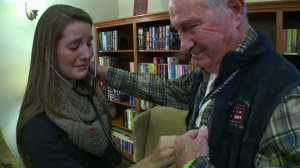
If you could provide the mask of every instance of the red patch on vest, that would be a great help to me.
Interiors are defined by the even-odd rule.
[[[91,127],[92,128],[88,128],[88,132],[91,133],[93,133],[95,130],[95,128]]]
[[[232,109],[232,112],[230,116],[230,121],[238,124],[243,124],[245,113],[245,109],[246,109],[244,105],[240,104],[235,104]]]

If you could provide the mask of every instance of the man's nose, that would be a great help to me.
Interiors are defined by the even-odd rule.
[[[183,32],[179,32],[181,43],[180,45],[180,49],[184,54],[188,54],[194,45],[193,36],[192,36],[188,33]]]

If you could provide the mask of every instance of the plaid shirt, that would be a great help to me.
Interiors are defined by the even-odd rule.
[[[144,73],[131,73],[119,69],[111,68],[110,67],[106,80],[107,85],[122,91],[130,95],[159,104],[187,110],[190,101],[194,101],[194,106],[199,106],[200,102],[203,98],[206,90],[209,74],[201,69],[197,68],[189,74],[183,75],[177,79],[162,81],[156,75]],[[276,108],[265,131],[254,160],[255,167],[300,167],[300,95],[300,86],[298,86],[285,95]],[[247,46],[256,39],[257,33],[250,27],[249,32],[237,49],[237,51],[244,51]],[[209,117],[212,112],[214,104],[214,100],[212,99],[205,109],[199,125],[210,125]],[[193,168],[215,167],[209,162],[209,157],[198,157],[190,167]],[[192,100],[193,84],[198,73],[203,73],[204,79],[200,84],[195,100]],[[194,111],[191,124],[189,125],[189,129],[193,129],[195,119],[198,115],[198,111]]]

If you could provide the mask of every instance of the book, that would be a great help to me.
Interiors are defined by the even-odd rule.
[[[110,57],[111,56],[103,56],[99,57],[99,65],[107,67],[110,67],[111,66]]]
[[[134,62],[129,62],[130,72],[135,72],[135,69]]]
[[[165,28],[165,43],[164,41],[165,46],[165,50],[170,50],[170,25],[166,25]]]
[[[179,58],[177,57],[167,57],[168,71],[168,79],[174,79],[175,77],[175,71],[176,73],[174,66],[179,63]]]
[[[145,50],[146,48],[146,33],[145,28],[141,27],[139,27],[138,30],[138,46],[139,50]]]
[[[287,47],[286,52],[288,53],[292,53],[292,44],[293,38],[292,40],[293,36],[293,32],[292,31],[294,30],[290,29],[287,29]]]
[[[158,68],[159,64],[165,63],[165,58],[164,57],[160,57],[154,56],[153,59],[154,69],[154,73],[158,75],[159,76],[158,72]]]
[[[300,54],[300,29],[297,29],[297,42],[296,51],[298,54],[299,56]]]
[[[297,29],[292,29],[292,51],[293,53],[297,53]]]
[[[172,31],[170,33],[170,48],[174,50],[180,49],[180,42],[181,44],[180,38],[178,32]]]
[[[131,135],[127,133],[126,132],[114,127],[112,131],[112,134],[113,140],[116,146],[122,151],[129,154],[133,154],[133,147],[134,149],[133,144],[134,146],[133,141]]]
[[[280,52],[284,53],[287,52],[287,29],[282,29],[282,51]]]
[[[128,109],[124,109],[124,126],[128,128],[128,129],[132,129],[133,127],[134,119],[136,115],[136,113],[135,109],[131,108],[126,108]]]
[[[131,105],[135,107],[136,105],[136,101],[135,97],[131,96],[129,96],[129,101],[130,105]],[[130,70],[130,72],[135,72],[135,67],[134,62],[130,62],[129,64]]]

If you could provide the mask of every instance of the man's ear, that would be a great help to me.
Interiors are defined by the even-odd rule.
[[[234,25],[236,28],[240,27],[241,24],[246,14],[245,7],[246,9],[245,2],[244,0],[228,0],[227,3],[227,8],[230,10],[232,19],[233,19]]]

